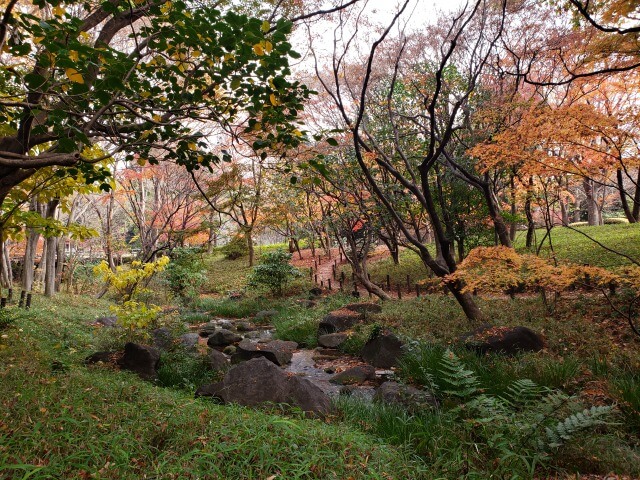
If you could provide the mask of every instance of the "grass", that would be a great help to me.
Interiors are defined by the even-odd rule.
[[[127,332],[88,326],[89,321],[109,313],[107,301],[61,295],[49,301],[37,296],[31,311],[4,311],[0,328],[0,478],[217,478],[266,479],[513,478],[514,470],[522,478],[543,477],[561,471],[604,474],[614,472],[640,477],[640,441],[639,398],[640,342],[631,335],[627,326],[598,296],[580,295],[560,297],[551,312],[538,297],[476,299],[489,322],[496,325],[524,325],[544,334],[548,346],[544,352],[513,357],[477,356],[456,346],[460,335],[475,327],[467,321],[452,296],[430,295],[415,299],[384,302],[382,313],[372,316],[371,323],[357,328],[343,349],[356,354],[373,329],[388,326],[413,345],[399,373],[402,380],[418,385],[430,385],[445,348],[452,348],[488,395],[501,396],[515,379],[528,378],[547,388],[561,388],[587,405],[618,403],[620,425],[585,436],[555,452],[551,461],[544,460],[550,470],[534,469],[537,458],[519,450],[508,462],[498,461],[519,433],[517,425],[488,422],[460,412],[447,414],[455,405],[444,402],[441,410],[409,413],[400,408],[361,404],[350,399],[340,399],[338,414],[323,421],[307,419],[295,413],[284,416],[277,410],[252,410],[192,399],[193,388],[216,378],[199,358],[177,351],[163,355],[159,384],[144,383],[134,375],[101,367],[84,367],[83,359],[94,351],[123,345]],[[207,259],[216,286],[205,285],[205,294],[187,311],[168,310],[159,321],[177,332],[184,330],[183,322],[198,323],[214,317],[250,318],[262,309],[279,311],[271,320],[277,337],[315,347],[318,322],[326,313],[354,300],[345,294],[321,298],[313,309],[301,306],[296,299],[305,297],[303,285],[290,290],[298,295],[287,298],[268,298],[248,289],[242,299],[226,299],[226,291],[244,289],[243,260],[227,261],[218,256]],[[422,268],[415,256],[405,250],[393,275],[400,281]],[[372,265],[383,269],[383,261]]]
[[[202,294],[220,294],[225,295],[231,291],[239,291],[243,289],[246,284],[246,277],[250,273],[251,269],[248,264],[248,259],[244,257],[234,260],[227,260],[221,255],[206,255],[204,261],[207,274],[207,280],[201,290]]]
[[[640,224],[619,224],[594,227],[577,227],[578,232],[567,227],[555,227],[552,231],[552,240],[556,258],[561,262],[567,262],[612,268],[630,264],[629,260],[601,247],[579,232],[583,232],[607,247],[640,261]],[[405,291],[408,274],[412,285],[431,276],[417,254],[407,248],[400,251],[399,265],[394,264],[390,256],[370,263],[369,272],[374,283],[386,286],[386,276],[389,275],[392,289],[395,292],[399,283]],[[526,252],[525,246],[525,232],[518,232],[513,246],[522,253]],[[551,255],[547,239],[540,253],[546,256]],[[539,228],[536,232],[536,240],[541,241],[547,231]],[[343,266],[346,277],[350,278],[351,272],[350,267]]]
[[[105,367],[85,367],[81,360],[94,349],[97,337],[103,333],[86,324],[98,313],[104,313],[105,302],[61,296],[51,301],[36,299],[30,312],[14,311],[15,323],[1,331],[0,347],[0,478],[95,478],[114,479],[154,478],[331,479],[429,478],[426,466],[399,447],[387,446],[374,437],[342,424],[333,425],[299,416],[284,417],[267,412],[231,406],[220,406],[204,400],[194,400],[189,392],[158,387],[125,372],[115,372]]]
[[[393,291],[396,291],[398,283],[402,286],[403,291],[406,290],[407,274],[410,278],[410,282],[412,286],[417,282],[430,277],[428,271],[417,254],[412,251],[404,248],[400,253],[398,265],[394,264],[392,259],[389,257],[373,262],[369,266],[369,272],[374,283],[386,285],[386,275],[390,275],[390,282]]]
[[[629,260],[603,248],[579,232],[582,232],[592,238],[611,249],[629,256],[640,262],[640,224],[620,224],[618,225],[606,225],[594,227],[576,227],[577,231],[564,227],[556,227],[552,229],[551,236],[556,258],[560,261],[610,268],[621,266],[629,264]],[[518,250],[525,251],[524,245],[525,241],[524,232],[519,232],[514,245]],[[550,256],[551,252],[547,240],[541,250],[542,255]],[[536,238],[539,243],[545,235],[545,230],[539,229],[536,232]]]

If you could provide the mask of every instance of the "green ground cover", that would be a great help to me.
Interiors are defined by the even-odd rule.
[[[412,411],[340,398],[335,415],[319,421],[277,408],[253,410],[193,399],[193,389],[209,380],[199,360],[178,351],[163,356],[160,383],[151,385],[126,372],[82,365],[84,357],[95,351],[121,347],[126,340],[148,341],[144,331],[130,333],[92,327],[87,322],[109,312],[109,301],[62,294],[49,301],[38,296],[29,312],[10,307],[0,319],[0,478],[136,478],[333,479],[536,478],[563,477],[571,473],[640,475],[640,343],[624,321],[597,295],[571,294],[546,303],[536,296],[477,299],[488,321],[496,326],[525,325],[543,334],[548,345],[544,352],[513,357],[477,356],[458,347],[458,336],[472,328],[451,296],[435,295],[384,303],[382,312],[352,331],[343,351],[356,354],[371,335],[390,327],[408,343],[408,353],[398,373],[402,381],[437,391],[441,407]],[[294,340],[310,348],[315,346],[318,324],[326,313],[354,300],[346,294],[320,297],[309,309],[306,283],[294,284],[283,299],[246,288],[246,259],[227,261],[216,255],[206,259],[208,275],[223,287],[214,289],[205,283],[199,300],[179,308],[168,304],[158,322],[178,334],[187,331],[185,324],[203,323],[216,316],[252,319],[259,310],[276,309],[272,322],[277,338]],[[614,409],[603,422],[558,447],[540,449],[532,439],[547,438],[540,416],[547,395],[558,395],[563,403],[552,413],[566,419],[585,408]],[[475,391],[466,398],[454,393],[446,353],[448,348],[459,358],[458,374],[473,381]],[[542,389],[530,403],[503,404],[515,383],[529,378]],[[393,273],[399,281],[418,272],[417,258],[405,251]],[[225,291],[243,291],[240,299],[229,299]],[[380,269],[388,259],[371,265]]]

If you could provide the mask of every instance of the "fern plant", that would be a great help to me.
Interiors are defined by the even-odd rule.
[[[457,402],[445,413],[451,420],[467,426],[469,438],[473,439],[474,447],[481,443],[494,452],[491,457],[500,459],[496,469],[508,472],[524,468],[528,475],[533,475],[538,466],[547,462],[558,448],[583,431],[609,422],[612,414],[612,406],[594,406],[590,408],[583,408],[576,399],[560,391],[540,386],[528,379],[519,379],[512,382],[500,396],[485,393],[476,374],[465,366],[464,362],[448,349],[441,357],[438,366],[426,367],[422,377],[429,379],[430,386],[441,385],[434,392],[442,397],[443,405],[451,404],[452,399]]]

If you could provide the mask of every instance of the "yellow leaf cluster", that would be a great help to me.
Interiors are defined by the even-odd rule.
[[[552,265],[549,260],[530,254],[519,254],[512,248],[500,246],[498,247],[479,247],[471,251],[455,273],[446,277],[445,282],[461,281],[465,284],[464,290],[499,294],[520,291],[535,291],[542,289],[553,292],[560,292],[575,288],[607,288],[613,285],[621,285],[640,290],[640,267],[628,267],[623,271],[613,272],[600,267],[573,265]]]

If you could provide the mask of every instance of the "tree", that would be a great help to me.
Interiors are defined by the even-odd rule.
[[[452,148],[456,132],[464,126],[464,113],[481,78],[482,73],[502,34],[506,4],[478,0],[455,16],[447,28],[433,28],[429,37],[414,38],[404,35],[385,53],[384,58],[392,59],[388,72],[389,84],[385,119],[391,123],[391,140],[383,143],[382,138],[369,129],[367,112],[372,106],[370,91],[377,77],[372,74],[379,52],[392,27],[387,27],[372,45],[363,70],[351,75],[344,65],[346,55],[345,51],[334,53],[332,76],[318,74],[342,115],[344,125],[352,142],[356,159],[375,195],[393,218],[407,240],[416,248],[425,266],[441,278],[454,272],[456,268],[452,237],[444,224],[438,196],[438,172],[443,166],[455,168]],[[414,200],[422,205],[429,216],[437,251],[435,257],[429,250],[422,236],[409,230],[394,200],[381,187],[380,171],[386,171]],[[464,291],[463,282],[449,282],[448,287],[462,307],[467,317],[474,320],[481,318],[482,313],[469,293]],[[421,87],[415,102],[408,107],[394,100],[393,93],[398,85],[411,85],[415,79]],[[394,23],[408,6],[405,1],[394,18]],[[350,37],[344,40],[347,46],[352,42]]]
[[[295,119],[309,93],[307,87],[288,80],[288,56],[297,57],[287,40],[292,24],[282,18],[273,23],[210,7],[191,8],[183,2],[146,2],[132,6],[115,2],[91,3],[72,2],[61,5],[43,0],[36,3],[40,10],[33,12],[16,8],[16,2],[9,2],[2,18],[0,41],[4,48],[3,61],[12,67],[2,69],[0,82],[9,86],[9,94],[0,98],[0,122],[9,125],[0,137],[0,204],[11,189],[43,168],[53,165],[65,167],[60,175],[80,173],[88,183],[99,182],[105,190],[109,170],[99,165],[100,158],[86,157],[84,149],[98,142],[105,148],[105,158],[122,153],[127,159],[154,162],[170,159],[190,169],[206,167],[220,158],[200,131],[203,122],[214,123],[219,130],[233,134],[243,130],[254,131],[256,147],[262,149],[275,145],[294,145],[301,142]]]

